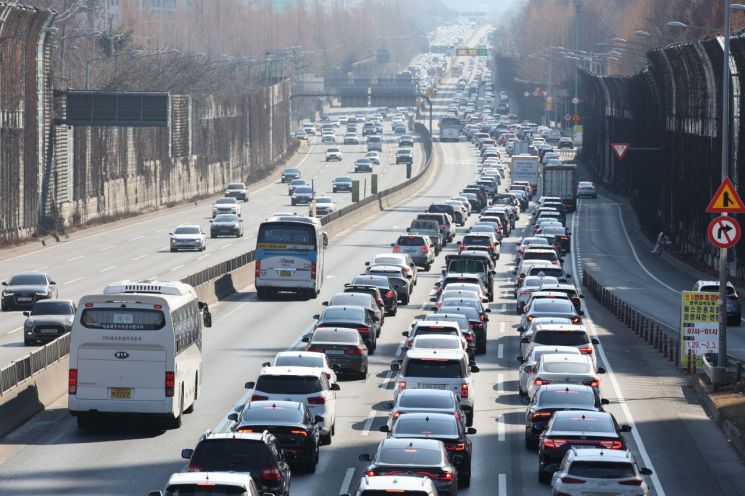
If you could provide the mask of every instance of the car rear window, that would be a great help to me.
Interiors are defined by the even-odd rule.
[[[417,348],[438,349],[461,349],[461,344],[457,338],[454,335],[447,339],[435,338],[427,336],[416,336],[413,347]]]
[[[480,319],[478,311],[476,309],[467,307],[459,306],[447,307],[449,306],[443,306],[438,313],[451,313],[462,314],[470,321],[479,321]]]
[[[404,490],[397,489],[393,490],[363,490],[360,494],[360,496],[391,496],[392,492],[391,491],[395,492],[395,496],[427,496],[430,494],[426,491],[410,490]]]
[[[247,496],[246,491],[241,487],[232,485],[214,484],[211,483],[207,485],[189,484],[180,484],[168,486],[165,492],[165,496]]]
[[[320,342],[335,343],[343,343],[356,344],[357,340],[353,338],[356,335],[349,333],[322,329],[316,329],[310,341],[314,343]]]
[[[412,419],[409,415],[404,415],[395,423],[394,435],[404,437],[407,435],[418,435],[438,437],[441,436],[458,436],[457,420],[453,417],[447,420],[441,419],[424,419],[420,418]]]
[[[554,417],[551,430],[556,431],[600,432],[615,432],[615,427],[610,416],[586,416],[581,412],[577,412],[570,415],[558,417]]]
[[[457,260],[455,261],[451,261],[448,267],[448,271],[452,272],[467,273],[479,273],[486,272],[485,262],[480,262],[476,260]]]
[[[488,245],[492,243],[492,240],[487,236],[480,236],[466,235],[463,240],[463,244],[470,245]]]
[[[719,286],[717,285],[711,285],[709,286],[702,286],[700,290],[702,292],[713,292],[718,293],[719,291]],[[734,293],[734,289],[731,287],[727,286],[727,294],[729,295]]]
[[[417,236],[401,236],[398,240],[397,244],[401,246],[421,246],[426,244],[424,238]]]
[[[438,334],[452,335],[459,336],[459,329],[455,327],[446,326],[420,325],[415,328],[415,334],[418,336],[428,334]]]
[[[567,361],[555,362],[547,362],[543,364],[543,370],[549,373],[573,373],[582,374],[590,372],[590,364],[588,363]]]
[[[632,464],[623,462],[587,461],[574,461],[569,468],[569,474],[584,478],[605,479],[616,479],[636,477],[636,473]]]
[[[255,389],[259,391],[274,394],[308,394],[318,392],[322,390],[322,386],[319,378],[315,376],[277,375],[260,375],[257,381]]]
[[[378,461],[386,464],[395,465],[419,465],[417,466],[439,465],[442,461],[442,454],[440,450],[428,448],[420,448],[410,447],[406,448],[397,447],[393,448],[383,448],[380,452]]]
[[[534,333],[533,342],[544,345],[554,345],[577,346],[589,343],[589,339],[587,333],[584,331],[566,331],[544,330],[539,330]]]
[[[532,304],[531,309],[537,312],[558,312],[562,313],[574,311],[574,305],[569,300],[554,298],[543,298],[538,300],[537,300]]]
[[[561,277],[565,274],[564,273],[563,269],[554,267],[533,267],[529,270],[528,275],[533,276],[544,275],[542,276]]]
[[[368,295],[349,293],[335,295],[329,303],[329,306],[362,306],[366,307],[370,305],[371,297]]]
[[[325,310],[322,316],[322,321],[328,321],[336,319],[351,320],[362,319],[364,316],[364,308],[348,306],[341,308],[329,308]]]
[[[403,408],[418,409],[426,409],[430,408],[435,409],[454,409],[454,402],[452,396],[440,394],[424,395],[417,394],[411,395],[403,394],[400,398],[399,407]]]
[[[306,354],[298,355],[281,355],[276,357],[274,363],[275,366],[295,366],[318,367],[323,367],[324,363],[323,356],[315,356]]]
[[[165,313],[161,310],[157,310],[130,308],[87,308],[83,310],[80,319],[80,323],[85,327],[91,329],[138,331],[159,330],[165,326]]]
[[[411,359],[406,362],[403,373],[404,376],[413,377],[438,378],[463,378],[460,361],[444,359]]]
[[[261,406],[249,408],[245,408],[241,414],[241,421],[257,424],[273,425],[278,422],[293,422],[302,423],[304,420],[304,411],[296,407],[291,408],[269,404],[265,406]]]
[[[198,444],[190,461],[191,466],[205,472],[260,472],[269,459],[267,446],[262,441],[251,441],[243,439],[217,439],[211,440],[207,439]]]
[[[595,405],[595,396],[594,392],[573,390],[568,387],[566,389],[560,390],[539,390],[536,403],[540,405],[546,405],[567,404],[591,407]]]
[[[453,277],[447,277],[443,283],[443,287],[445,287],[449,284],[458,283],[480,284],[480,279],[476,277],[460,276],[455,276]]]
[[[550,251],[542,252],[536,252],[526,251],[523,257],[524,260],[545,260],[553,262],[559,260],[555,252],[548,252]]]

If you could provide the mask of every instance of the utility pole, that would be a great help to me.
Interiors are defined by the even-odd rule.
[[[575,53],[579,53],[580,47],[580,28],[581,6],[580,0],[575,0],[574,4],[575,8]],[[578,98],[578,67],[575,66],[574,83],[574,102],[577,102],[576,98]],[[574,103],[574,114],[578,114],[578,103]]]
[[[722,182],[728,177],[729,161],[730,107],[730,71],[729,67],[730,49],[730,0],[724,0],[723,55],[722,98],[722,138],[721,161],[721,170]],[[719,339],[718,366],[727,367],[727,316],[726,309],[727,287],[727,268],[728,248],[720,248],[719,263]]]

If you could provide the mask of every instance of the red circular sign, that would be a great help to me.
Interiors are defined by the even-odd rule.
[[[739,224],[733,217],[727,216],[721,216],[715,218],[709,225],[707,231],[709,241],[718,248],[730,248],[737,244],[741,236],[741,228]]]

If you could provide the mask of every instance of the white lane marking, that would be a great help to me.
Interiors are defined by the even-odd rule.
[[[327,274],[326,279],[331,279],[335,277],[334,275],[328,275]]]
[[[499,415],[496,420],[497,421],[498,441],[505,441],[506,438],[505,431],[504,415]]]
[[[507,304],[505,303],[504,302],[501,306],[501,310],[504,314],[505,313],[507,312]]]
[[[69,259],[66,260],[66,263],[72,262],[83,258],[83,256],[82,255],[78,255],[80,256],[73,257]]]
[[[78,277],[71,280],[64,282],[63,281],[63,285],[68,285],[74,283],[83,279],[83,277]]]
[[[133,261],[137,261],[142,259],[148,256],[147,254],[143,254],[143,255],[130,259]]]
[[[673,288],[662,281],[650,272],[644,264],[640,260],[629,236],[623,218],[619,204],[615,204],[624,235],[635,259],[638,264],[647,275],[661,285],[680,296],[681,292]],[[609,201],[613,201],[605,197],[601,196],[599,197]]]
[[[42,271],[48,268],[46,267],[48,266],[42,266],[40,267],[34,268],[33,271]]]
[[[500,334],[504,334],[506,330],[506,324],[503,320],[501,323],[500,321],[499,332]]]
[[[507,481],[506,474],[500,473],[498,476],[498,495],[501,496],[506,496],[508,495],[507,490]]]
[[[367,420],[366,420],[362,430],[361,434],[363,437],[367,437],[369,435],[371,426],[374,421],[376,416],[376,412],[374,410],[370,410]]]
[[[198,257],[198,260],[200,260],[207,257],[211,255],[211,253],[206,253]]]
[[[349,467],[346,472],[340,489],[339,494],[343,494],[348,493],[355,471],[355,467]]]
[[[18,332],[24,328],[22,327],[18,327],[14,329],[7,332],[6,334],[10,335],[11,334]]]
[[[153,233],[160,233],[165,232],[169,229],[167,228],[164,228],[160,229],[153,231]]]
[[[143,236],[136,236],[132,238],[131,238],[127,241],[132,242],[133,242],[137,240],[142,239],[145,237]]]
[[[231,246],[232,246],[233,243],[228,243],[226,244],[219,249],[222,250],[223,250]]]
[[[173,272],[184,267],[184,264],[180,264],[182,265],[178,265],[172,268],[170,271]]]
[[[504,374],[500,373],[498,374],[497,375],[497,392],[500,396],[504,394]]]
[[[98,271],[101,272],[106,272],[113,269],[117,267],[117,265],[111,265],[113,266],[106,267]]]
[[[497,359],[503,359],[504,357],[504,346],[503,344],[499,344],[498,347]]]
[[[222,432],[226,429],[228,424],[233,421],[228,419],[228,415],[236,411],[241,409],[249,400],[252,394],[253,394],[253,390],[247,390],[244,394],[236,404],[230,410],[216,427],[214,430],[216,432]]]
[[[115,248],[116,245],[111,245],[100,249],[101,252],[106,251],[110,249]]]
[[[605,365],[607,375],[617,399],[618,403],[624,414],[628,423],[632,428],[631,433],[643,462],[645,467],[652,469],[653,473],[649,476],[658,496],[665,496],[665,493],[651,459],[647,451],[629,407],[626,402],[611,365],[606,355],[601,341],[595,348],[599,355]],[[589,309],[586,305],[584,322],[587,323],[593,337],[599,339],[595,325],[591,318]],[[572,232],[577,232],[577,226],[580,210],[583,202],[580,199],[576,212],[573,216],[572,221]],[[572,252],[576,254],[577,236],[572,236]],[[572,256],[572,266],[575,274],[577,274],[577,264],[576,257]]]

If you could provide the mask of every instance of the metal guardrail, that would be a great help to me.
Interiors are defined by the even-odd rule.
[[[47,344],[41,348],[0,369],[0,396],[20,383],[30,378],[37,372],[53,364],[68,354],[70,346],[70,335],[66,334]],[[419,180],[431,165],[432,157],[432,142],[426,127],[416,122],[414,128],[421,138],[426,158],[424,166],[417,175],[401,183],[323,217],[320,222],[324,225],[371,203],[379,201],[386,196],[396,192]],[[256,260],[256,254],[255,249],[233,258],[226,260],[183,278],[181,281],[195,287],[217,279]]]
[[[636,309],[594,279],[587,270],[583,274],[583,285],[602,305],[633,330],[635,334],[641,337],[676,365],[680,366],[680,331],[670,327],[651,316]]]

